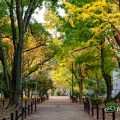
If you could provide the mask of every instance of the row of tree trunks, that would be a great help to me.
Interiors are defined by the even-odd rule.
[[[12,80],[11,89],[12,87],[11,91],[12,89],[11,94],[11,98],[14,98],[12,99],[14,100],[10,99],[10,103],[13,105],[14,103],[17,107],[18,106],[20,102],[20,98],[22,89],[22,79],[21,78],[22,74],[21,76],[22,71],[21,73],[22,61],[22,49],[19,45],[17,48],[18,49],[15,54],[14,58],[14,62],[12,76]]]

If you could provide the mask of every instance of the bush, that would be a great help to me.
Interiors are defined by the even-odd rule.
[[[117,104],[112,102],[110,102],[106,104],[105,111],[116,111],[117,109]]]
[[[61,91],[57,91],[56,95],[59,96],[61,96],[62,95]]]
[[[74,93],[73,97],[74,96],[79,97],[79,92],[75,90]]]
[[[96,96],[93,94],[88,94],[87,96],[91,99],[92,99]]]
[[[106,107],[112,106],[117,107],[117,104],[112,102],[110,102],[106,104]]]
[[[91,100],[91,104],[94,106],[96,106],[100,104],[101,102],[100,98],[92,98]]]

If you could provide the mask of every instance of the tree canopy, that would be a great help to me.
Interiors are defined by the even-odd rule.
[[[32,90],[36,90],[36,83],[39,85],[38,89],[39,93],[43,93],[49,90],[62,85],[67,86],[70,90],[73,83],[75,88],[79,91],[80,97],[84,94],[86,89],[92,89],[91,84],[97,86],[93,89],[99,94],[101,90],[102,91],[107,94],[107,100],[110,101],[112,92],[112,72],[115,70],[120,68],[120,60],[119,56],[120,48],[120,5],[119,1],[113,0],[70,0],[63,1],[49,0],[45,1],[33,0],[2,0],[0,3],[0,10],[1,14],[0,19],[0,64],[1,76],[3,87],[5,92],[7,91],[9,97],[10,105],[14,105],[18,106],[20,103],[21,94],[24,87],[25,90],[25,84],[28,84],[28,88]],[[33,14],[37,14],[44,6],[45,8],[44,19],[44,23],[39,23],[33,16]],[[62,17],[59,13],[59,8],[65,12]]]

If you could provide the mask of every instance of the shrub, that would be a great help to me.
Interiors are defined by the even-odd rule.
[[[117,104],[112,102],[110,102],[106,104],[105,111],[113,111],[117,110]]]
[[[61,96],[62,95],[61,91],[57,91],[56,95],[57,93],[57,96]]]
[[[96,106],[100,104],[101,102],[100,98],[95,98],[97,97],[91,99],[91,104],[94,106]]]
[[[91,94],[86,95],[91,99],[95,97],[95,95],[91,93]]]

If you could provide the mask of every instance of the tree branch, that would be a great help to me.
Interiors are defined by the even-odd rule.
[[[115,54],[117,53],[113,52],[115,57],[116,57],[116,59],[118,63],[119,69],[120,67],[120,58]],[[112,45],[109,39],[110,38],[106,36],[107,39],[112,49],[116,49],[113,44]]]
[[[71,85],[69,86],[72,86],[71,82],[69,80],[65,80]]]
[[[19,42],[18,46],[19,44],[22,48],[23,41],[24,31],[23,26],[23,22],[22,15],[23,17],[22,13],[21,0],[16,0],[16,12],[18,25],[19,33]]]
[[[74,70],[72,71],[73,70],[69,68],[70,72],[73,73],[74,76],[76,80],[78,80],[77,76]]]
[[[14,50],[16,50],[16,49],[17,45],[16,47],[17,41],[16,31],[15,22],[14,14],[13,9],[14,11],[13,4],[13,0],[11,0],[11,4],[9,6],[10,15],[11,25],[12,36],[13,40]]]
[[[26,32],[27,27],[31,17],[32,13],[34,12],[36,3],[35,0],[30,0],[29,5],[25,13],[24,22],[24,32]]]
[[[80,51],[85,49],[89,47],[82,47],[84,48],[75,49],[74,52]]]
[[[23,52],[28,52],[35,49],[39,48],[41,46],[45,46],[45,44],[39,44],[39,45],[32,48],[23,50]]]
[[[54,57],[55,53],[53,55],[45,59],[39,63],[37,64],[33,67],[31,69],[27,75],[23,76],[22,80],[23,79],[27,78],[30,74],[31,74],[40,68],[41,64],[42,65]]]

